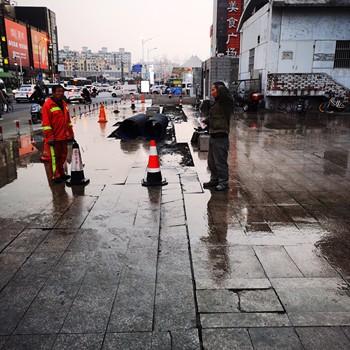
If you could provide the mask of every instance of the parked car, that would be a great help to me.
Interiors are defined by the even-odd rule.
[[[116,86],[118,85],[112,87],[110,93],[111,91],[111,96],[115,98],[117,97],[121,97],[123,93],[122,92],[122,88],[121,90],[120,86]]]
[[[70,103],[82,103],[84,100],[82,96],[80,88],[74,85],[67,85],[65,88],[64,96],[65,96],[67,102]]]
[[[19,89],[15,92],[14,97],[17,103],[18,102],[28,102],[31,95],[33,94],[35,90],[34,89],[35,85],[33,84],[22,84]]]
[[[108,84],[102,84],[101,87],[103,92],[108,92],[109,88],[110,90],[110,85]]]
[[[166,88],[166,85],[154,85],[150,88],[150,92],[153,94],[163,94]]]
[[[112,97],[119,97],[123,95],[137,95],[139,94],[139,90],[137,85],[133,84],[126,84],[122,85],[116,85],[112,87],[111,94]]]

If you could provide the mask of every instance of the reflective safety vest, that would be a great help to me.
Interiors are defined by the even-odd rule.
[[[53,99],[49,98],[45,103],[42,109],[42,125],[44,136],[47,141],[52,140],[61,141],[70,139],[74,137],[73,129],[68,106],[63,100],[63,110],[55,103]]]

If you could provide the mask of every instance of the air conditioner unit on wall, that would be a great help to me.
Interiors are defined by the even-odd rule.
[[[250,79],[259,79],[260,77],[260,73],[259,69],[252,69],[250,72]]]

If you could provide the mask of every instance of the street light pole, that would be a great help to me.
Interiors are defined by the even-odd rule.
[[[142,37],[142,63],[144,63],[144,44],[148,41],[152,40],[154,38],[143,39]]]
[[[142,73],[143,73],[144,69],[144,44],[148,41],[152,40],[154,38],[143,39],[142,37]],[[141,73],[142,77],[143,77],[143,74],[142,75]]]
[[[15,59],[15,63],[14,63],[16,67],[16,77],[17,87],[18,89],[20,85],[19,85],[18,70],[18,64],[16,58]]]
[[[150,52],[157,49],[155,46],[154,48],[148,49],[148,62],[150,62],[150,57],[149,56]]]
[[[23,78],[22,63],[22,57],[20,56],[14,56],[13,58],[15,66],[16,66],[16,76],[18,88],[23,82]],[[20,63],[20,73],[18,73],[18,66],[17,59],[19,59]],[[20,74],[20,78],[18,77]]]

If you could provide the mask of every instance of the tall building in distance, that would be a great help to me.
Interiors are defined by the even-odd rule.
[[[46,79],[51,79],[57,74],[58,54],[58,42],[56,20],[55,13],[45,7],[24,7],[14,6],[9,2],[4,0],[0,0],[0,31],[1,35],[0,48],[0,75],[10,78],[16,77],[18,85],[24,81],[40,81]]]
[[[130,78],[131,68],[131,53],[122,48],[117,51],[108,51],[108,48],[103,47],[97,52],[93,52],[87,47],[82,47],[82,51],[71,50],[67,45],[61,50],[59,51],[60,65],[62,69],[60,73],[62,77],[90,77],[93,81],[96,77],[96,81],[104,78],[108,80],[119,80],[123,78]]]

